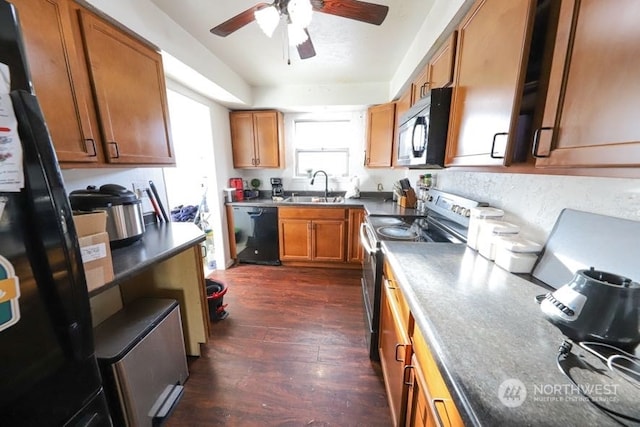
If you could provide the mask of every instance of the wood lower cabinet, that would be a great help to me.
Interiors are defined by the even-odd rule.
[[[537,167],[612,167],[637,168],[640,163],[640,129],[637,125],[637,113],[640,109],[640,81],[635,70],[640,69],[640,44],[629,41],[640,39],[640,30],[636,17],[640,15],[640,3],[634,0],[621,0],[608,4],[595,0],[570,0],[561,2],[547,97],[541,129],[537,130],[535,151]],[[632,174],[633,170],[629,168],[627,174]]]
[[[230,122],[233,162],[235,168],[275,168],[282,167],[283,121],[282,113],[272,110],[268,111],[235,111],[230,113]]]
[[[533,0],[478,0],[458,28],[455,75],[445,164],[449,166],[464,165],[507,165],[511,163],[515,147],[521,101],[527,68],[527,59],[537,2]]]
[[[414,353],[411,365],[410,393],[407,418],[407,426],[431,426],[462,427],[464,424],[441,374],[421,331],[415,327],[411,338]]]
[[[365,214],[364,209],[349,209],[349,223],[347,257],[347,262],[361,264],[364,260],[364,249],[360,242],[360,227],[364,220]]]
[[[161,55],[155,50],[109,24],[88,11],[80,10],[80,14],[87,60],[92,79],[94,96],[96,101],[105,148],[107,162],[121,164],[175,164],[175,157],[170,135],[165,83]]]
[[[290,261],[313,262],[346,262],[346,246],[347,210],[342,208],[315,208],[285,207],[278,210],[279,226],[279,240],[280,260],[284,262]]]
[[[78,57],[78,49],[82,49],[81,42],[74,36],[73,27],[74,12],[68,0],[10,0],[18,12],[33,84],[51,136],[59,162],[74,162],[96,163],[102,158],[101,141],[94,128],[90,114],[93,108],[88,77],[86,70]]]
[[[383,289],[381,301],[379,351],[382,371],[389,405],[394,426],[463,427],[463,422],[421,331],[415,325],[413,316],[390,266],[385,263],[383,277]]]
[[[405,425],[406,410],[408,401],[408,387],[405,381],[405,375],[411,360],[412,346],[409,333],[413,326],[413,320],[407,310],[403,308],[406,304],[394,280],[389,274],[390,270],[385,268],[381,298],[379,345],[380,362],[392,419],[393,426],[400,426]]]
[[[372,168],[377,167],[389,167],[392,165],[393,149],[396,130],[396,120],[395,118],[396,104],[393,102],[375,106],[368,109],[367,118],[367,127],[366,131],[367,141],[364,166]]]

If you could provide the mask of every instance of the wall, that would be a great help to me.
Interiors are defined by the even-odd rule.
[[[99,187],[105,184],[118,184],[132,190],[134,184],[138,187],[148,187],[149,180],[153,181],[159,193],[160,199],[168,213],[168,203],[167,199],[163,173],[161,168],[92,168],[82,169],[64,169],[62,173],[65,183],[65,187],[68,193],[74,190],[84,189],[88,186],[93,185]],[[150,212],[154,210],[145,194],[143,194],[142,203],[143,212]]]
[[[436,177],[436,188],[488,203],[493,206],[506,210],[505,219],[523,226],[523,233],[540,242],[545,242],[562,208],[569,208],[640,221],[640,179],[631,179],[517,174],[501,173],[464,172],[452,170],[433,171]],[[407,174],[414,182],[423,171],[411,171]],[[602,232],[599,230],[584,230],[588,232]]]

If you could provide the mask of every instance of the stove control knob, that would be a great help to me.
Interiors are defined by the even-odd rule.
[[[460,215],[463,216],[468,216],[469,214],[469,212],[467,208],[461,208],[459,212]]]
[[[429,195],[427,200],[430,202],[433,200],[433,196]]]

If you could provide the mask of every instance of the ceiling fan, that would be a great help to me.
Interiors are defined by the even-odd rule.
[[[356,0],[274,0],[272,4],[264,3],[259,3],[211,29],[210,32],[221,37],[225,37],[254,21],[256,21],[267,36],[271,37],[276,28],[281,20],[285,20],[287,24],[289,43],[296,46],[301,59],[311,58],[316,55],[315,49],[309,35],[307,28],[311,20],[311,16],[313,11],[334,15],[376,25],[380,25],[385,20],[389,7],[377,4]]]

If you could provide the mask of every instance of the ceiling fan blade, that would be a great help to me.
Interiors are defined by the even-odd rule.
[[[254,15],[256,11],[268,6],[268,3],[259,3],[251,8],[246,10],[211,29],[210,32],[221,37],[225,37],[255,20],[255,16]]]
[[[310,37],[309,32],[305,29],[308,37],[306,41],[301,44],[297,46],[297,48],[299,55],[302,60],[310,58],[315,56],[316,52]]]
[[[311,0],[314,10],[320,12],[356,20],[376,25],[380,25],[386,18],[389,8],[390,7],[382,5],[356,0]]]

